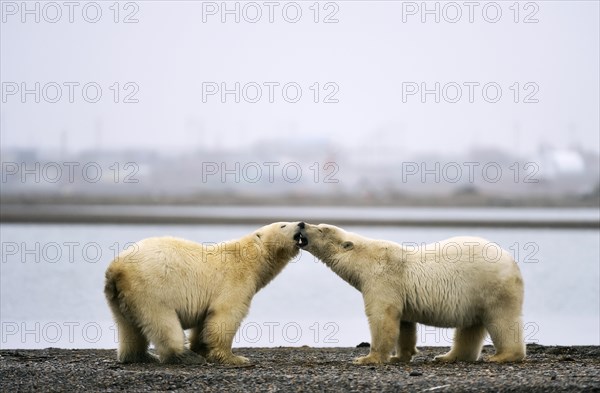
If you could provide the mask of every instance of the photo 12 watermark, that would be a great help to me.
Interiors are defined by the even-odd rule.
[[[421,346],[428,345],[437,345],[450,346],[454,345],[454,328],[439,328],[421,324],[417,324],[417,334],[418,340],[417,344]],[[539,335],[540,327],[538,322],[528,321],[523,323],[523,338],[526,343],[530,344],[539,343]],[[492,325],[488,328],[495,330],[494,333],[498,336],[505,336],[510,340],[519,343],[519,328],[518,324],[514,324],[504,331],[500,331],[498,327]],[[488,332],[485,337],[484,345],[494,345]]]
[[[207,81],[202,83],[202,103],[217,102],[224,103],[247,103],[251,104],[262,103],[278,103],[282,102],[289,103],[307,102],[328,104],[339,103],[338,95],[340,88],[336,82],[315,82],[307,84],[302,84],[294,81],[280,82],[273,81],[257,82],[252,81],[248,82],[221,82]]]
[[[72,241],[56,241],[42,242],[34,241],[26,242],[4,241],[1,243],[2,257],[2,264],[10,263],[29,264],[50,263],[48,264],[66,263],[70,264],[79,263],[95,264],[101,262],[107,262],[117,257],[123,251],[127,249],[136,250],[137,246],[134,242],[124,243],[120,243],[116,242],[108,246],[104,246],[97,242],[92,241],[88,242]]]
[[[140,181],[137,176],[140,169],[136,162],[122,162],[102,163],[91,161],[82,162],[78,161],[55,162],[57,161],[39,162],[41,161],[30,162],[3,161],[1,164],[1,184],[16,183],[30,184],[53,183],[67,184],[84,183],[138,184]]]
[[[279,183],[297,183],[303,181],[310,181],[315,183],[332,184],[336,184],[340,182],[338,177],[339,167],[337,163],[333,162],[327,162],[323,163],[315,162],[309,165],[299,163],[294,161],[284,162],[275,161],[259,162],[252,161],[250,162],[202,162],[201,178],[203,183],[215,182],[220,183],[266,183],[270,184]]]
[[[493,104],[504,101],[510,101],[514,103],[532,104],[536,104],[540,102],[538,95],[540,88],[536,82],[515,82],[507,84],[491,81],[484,82],[470,81],[457,82],[453,81],[445,82],[420,82],[408,81],[402,83],[401,91],[402,93],[402,103],[446,103],[450,104],[463,103],[474,103],[483,102]]]
[[[450,241],[427,243],[405,242],[401,243],[405,257],[413,259],[415,258],[423,262],[427,261],[439,263],[498,263],[501,259],[506,258],[509,254],[516,263],[539,263],[537,256],[540,250],[538,243],[532,241],[514,242],[505,250],[498,243],[486,241],[485,242],[473,239],[468,241]]]
[[[2,24],[17,23],[56,24],[60,23],[73,24],[79,23],[94,24],[106,21],[111,23],[136,24],[140,22],[140,2],[124,1],[87,1],[83,2],[77,1],[1,1],[0,6]]]
[[[497,183],[503,181],[508,181],[514,183],[529,183],[533,184],[541,182],[538,176],[540,169],[540,165],[536,162],[525,162],[501,163],[493,161],[482,162],[474,161],[426,162],[409,161],[401,163],[401,183],[434,183],[438,184],[443,183],[467,183],[471,184],[482,183]]]
[[[53,344],[86,346],[102,343],[116,347],[119,342],[119,333],[116,325],[95,321],[1,321],[1,344],[19,347],[28,347],[49,346]],[[316,345],[334,345],[339,343],[340,326],[337,322],[329,321],[302,321],[284,320],[282,321],[247,321],[238,326],[212,325],[204,328],[223,334],[231,334],[235,332],[233,341],[234,345],[248,346],[258,344],[262,346],[273,345],[297,345],[301,343]]]
[[[47,103],[51,104],[64,103],[68,103],[72,104],[81,102],[93,104],[101,102],[107,102],[129,104],[136,104],[140,102],[137,95],[140,89],[139,85],[135,82],[122,82],[100,83],[92,81],[81,82],[73,81],[25,82],[7,81],[2,83],[2,103],[20,103],[24,104],[31,103]]]
[[[235,330],[234,344],[274,344],[278,342],[284,342],[287,344],[297,344],[302,341],[307,341],[313,344],[335,344],[339,343],[338,334],[340,330],[339,324],[335,322],[328,322],[322,323],[318,322],[310,323],[291,321],[287,321],[281,322],[277,321],[263,322],[262,323],[250,321],[241,324],[237,330],[223,325],[212,326],[215,330],[224,333],[233,333]]]
[[[272,24],[277,23],[296,24],[303,21],[314,23],[333,24],[339,23],[340,7],[341,3],[328,1],[326,2],[321,1],[305,2],[306,1],[294,2],[265,1],[259,2],[251,1],[245,2],[235,1],[205,2],[201,2],[202,12],[202,23],[218,22],[219,23],[241,23],[254,24],[259,23]]]
[[[505,20],[514,23],[535,24],[539,23],[540,3],[528,1],[502,1],[498,2],[490,1],[483,2],[473,1],[402,1],[401,5],[402,23],[445,23],[449,24],[466,23],[470,24],[479,23],[495,24]]]

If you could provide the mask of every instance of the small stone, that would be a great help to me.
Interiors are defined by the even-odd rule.
[[[409,373],[409,376],[422,376],[423,374],[423,373],[419,371],[414,370]]]

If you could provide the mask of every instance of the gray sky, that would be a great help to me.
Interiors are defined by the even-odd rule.
[[[599,3],[595,1],[556,1],[520,2],[518,17],[511,1],[497,3],[503,15],[494,23],[496,7],[475,1],[470,24],[468,7],[457,1],[462,15],[456,24],[448,22],[457,16],[455,5],[439,2],[439,24],[432,15],[421,13],[421,2],[321,2],[316,24],[313,2],[274,2],[273,23],[269,23],[269,7],[258,1],[262,16],[256,24],[247,22],[256,16],[255,6],[239,1],[240,23],[231,14],[221,23],[221,2],[190,2],[140,1],[121,4],[117,24],[111,2],[99,2],[103,14],[97,23],[87,22],[83,16],[84,1],[73,10],[73,23],[69,23],[69,9],[60,2],[62,16],[55,24],[45,21],[56,17],[56,9],[40,7],[40,23],[35,23],[33,14],[22,15],[21,2],[3,2],[1,31],[2,127],[2,147],[60,148],[62,134],[70,152],[99,147],[106,149],[149,148],[163,151],[224,146],[244,148],[264,139],[289,140],[290,144],[324,139],[347,147],[360,146],[375,136],[401,152],[461,153],[475,146],[491,146],[524,154],[533,153],[542,142],[561,147],[576,145],[599,151]],[[231,93],[223,104],[219,93],[203,97],[203,82],[225,83],[227,88],[248,85],[238,104]],[[41,94],[39,104],[30,93],[23,104],[20,91],[13,95],[8,91],[24,82],[30,90],[38,81],[51,102],[55,94],[54,82],[61,86],[62,97],[52,104]],[[102,87],[102,96],[96,104],[84,101],[81,87],[90,81]],[[440,82],[440,102],[436,104],[434,95],[406,95],[412,87],[433,89]],[[119,82],[119,102],[137,86],[136,103],[114,103],[115,82]],[[285,98],[294,99],[296,85],[303,90],[298,103],[285,102],[282,86],[292,81]],[[284,6],[289,20],[295,17],[296,3],[303,12],[297,24],[284,20]],[[67,82],[77,82],[71,104]],[[247,102],[255,98],[257,84],[263,92],[258,103]],[[485,102],[494,98],[497,85],[503,93],[496,103]],[[333,92],[337,103],[323,103],[325,96]],[[122,23],[123,18],[131,13],[138,23]],[[319,103],[314,103],[315,82],[319,82]],[[273,82],[273,103],[269,103],[269,82]],[[95,8],[87,7],[87,18],[94,19]],[[322,23],[327,14],[338,23]],[[457,86],[461,88],[462,97],[455,101]],[[538,23],[523,23],[525,18],[537,19]],[[469,102],[469,85],[473,90],[473,102]],[[539,103],[523,103],[526,97]],[[88,89],[88,99],[96,94]],[[489,83],[486,96],[482,87]]]

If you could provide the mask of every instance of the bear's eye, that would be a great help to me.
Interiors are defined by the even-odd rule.
[[[284,224],[283,226],[282,224],[280,228],[282,228],[286,227],[287,224]]]

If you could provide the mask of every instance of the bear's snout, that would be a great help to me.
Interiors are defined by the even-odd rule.
[[[303,222],[299,222],[298,225],[299,228],[304,229],[306,224]]]
[[[294,234],[293,238],[296,242],[297,247],[302,248],[308,245],[308,240],[307,238],[303,232],[305,223],[303,222],[302,222],[298,224],[299,228],[295,234]]]

